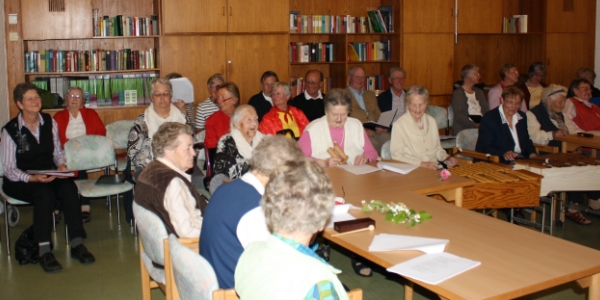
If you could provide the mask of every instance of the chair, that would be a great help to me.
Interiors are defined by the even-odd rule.
[[[213,292],[213,296],[212,299],[215,300],[238,300],[240,299],[237,295],[234,289],[228,289],[226,290],[220,289]],[[351,300],[362,300],[363,298],[363,293],[362,289],[358,288],[354,289],[353,289],[348,292],[348,298]]]
[[[444,130],[444,133],[448,133],[448,123],[449,125],[448,117],[448,113],[446,109],[442,107],[433,105],[427,105],[426,113],[433,117],[436,121],[437,126],[439,130]],[[455,139],[445,139],[441,141],[441,145],[443,149],[452,149],[455,145]]]
[[[68,168],[74,170],[86,170],[104,168],[107,175],[111,166],[116,167],[115,153],[112,140],[108,137],[96,135],[84,135],[70,140],[65,144],[64,149]],[[120,226],[120,194],[132,190],[134,185],[126,181],[121,184],[96,185],[97,179],[89,179],[85,180],[74,180],[81,196],[93,198],[96,197],[108,197],[109,211],[111,207],[110,195],[116,195],[118,219],[118,223]]]
[[[130,131],[134,124],[134,120],[121,120],[108,124],[106,127],[106,136],[112,140],[115,151],[118,150],[126,150],[128,142],[128,136]],[[126,167],[127,163],[127,156],[125,152],[125,155],[117,154],[117,171],[124,171]]]
[[[381,158],[384,160],[388,160],[392,159],[391,154],[391,149],[390,151],[391,144],[391,140],[387,140],[382,146],[381,151]]]
[[[218,283],[215,272],[209,262],[198,254],[198,239],[186,239],[189,240],[195,240],[195,251],[186,246],[171,233],[168,240],[168,247],[165,247],[165,256],[169,253],[170,260],[166,257],[165,273],[170,269],[167,265],[171,264],[172,268],[172,275],[176,289],[173,289],[173,299],[179,299],[179,295],[183,299],[193,299],[210,300],[214,291],[218,289]]]
[[[451,134],[450,133],[450,129],[453,127],[454,115],[452,106],[449,106],[448,109],[448,131],[447,135]]]
[[[463,130],[456,135],[456,148],[454,153],[460,152],[459,157],[464,159],[471,160],[474,158],[487,161],[496,162],[496,163],[500,162],[499,156],[487,154],[475,151],[475,149],[478,137],[478,129],[471,128]]]

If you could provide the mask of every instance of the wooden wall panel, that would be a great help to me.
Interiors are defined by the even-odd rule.
[[[461,0],[460,0],[458,2],[458,10],[459,14],[458,19],[458,33],[502,33],[502,1]]]
[[[267,32],[289,32],[289,1],[239,0],[228,0],[228,32],[244,33]]]
[[[588,23],[590,19],[588,13],[591,7],[595,5],[595,1],[587,0],[547,0],[547,7],[546,28],[547,32],[555,33],[564,32],[588,32],[589,27],[595,27],[595,22]],[[571,1],[573,5],[571,11],[564,3],[569,1]]]
[[[106,16],[113,17],[117,15],[141,17],[148,17],[153,14],[157,14],[158,8],[153,0],[91,0],[92,8],[99,8],[99,16]],[[85,16],[91,21],[92,12],[91,11]],[[77,1],[91,1],[89,0],[74,0]]]
[[[182,1],[178,0],[163,0],[163,28],[165,34],[180,33],[223,32],[227,32],[227,0],[221,0]]]
[[[407,70],[407,76],[406,85],[409,86],[417,84],[424,86],[429,90],[430,95],[446,95],[452,93],[453,73],[454,68],[458,67],[454,62],[454,38],[453,34],[405,34],[404,38],[402,54],[403,67]]]
[[[452,33],[455,31],[454,24],[454,6],[455,8],[454,0],[430,0],[408,1],[402,1],[403,8],[402,11],[402,17],[403,21],[402,25],[404,33]]]
[[[92,28],[92,9],[90,0],[64,0],[65,12],[49,12],[48,0],[21,0],[22,14],[18,17],[22,23],[22,32],[23,39],[38,39],[61,38],[63,39],[92,37],[93,33]]]
[[[546,35],[547,55],[547,72],[546,83],[557,83],[568,87],[570,83],[575,77],[576,71],[582,67],[593,67],[594,61],[593,55],[588,57],[585,45],[588,38],[587,34],[583,33],[578,34],[572,33],[550,33]]]
[[[290,11],[299,11],[303,15],[344,15],[348,14],[348,9],[347,2],[331,1],[317,1],[295,0],[290,0],[289,7]]]

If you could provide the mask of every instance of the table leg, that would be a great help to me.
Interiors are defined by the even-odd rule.
[[[589,300],[596,299],[600,299],[600,273],[596,274],[591,277],[591,283],[589,289],[588,298]]]
[[[567,149],[568,143],[563,141],[562,143],[561,150],[562,153],[567,153]]]
[[[460,207],[462,207],[463,203],[462,204],[463,196],[463,188],[461,187],[455,189],[455,206]]]
[[[404,299],[407,300],[413,300],[414,288],[414,283],[409,281],[409,282],[404,285],[405,290],[404,293]]]

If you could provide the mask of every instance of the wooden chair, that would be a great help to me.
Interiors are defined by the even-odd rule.
[[[191,299],[208,300],[212,299],[212,292],[218,288],[218,281],[213,269],[209,262],[199,255],[198,239],[177,238],[172,233],[164,243],[165,253],[165,275],[167,283],[170,287],[172,299]]]
[[[226,290],[220,289],[213,292],[213,300],[238,300],[240,299],[237,295],[234,289],[228,289]],[[363,293],[362,289],[358,288],[354,289],[352,289],[349,293],[348,291],[348,296],[350,300],[362,300],[363,298]]]
[[[543,152],[545,153],[554,154],[559,153],[560,151],[559,147],[558,147],[547,145],[535,144],[534,142],[534,146],[538,155]]]

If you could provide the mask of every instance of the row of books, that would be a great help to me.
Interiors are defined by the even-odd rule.
[[[377,10],[367,11],[368,17],[359,17],[347,15],[303,15],[298,11],[290,11],[290,32],[295,33],[384,33],[393,32],[393,15],[391,6],[386,6]]]
[[[32,51],[25,52],[25,72],[87,72],[100,71],[123,70],[152,69],[157,68],[157,55],[155,49],[139,50],[124,49],[118,50],[107,50],[97,49],[81,51],[69,50],[58,50],[46,49],[48,50]]]
[[[291,63],[300,62],[331,62],[335,61],[335,57],[334,44],[327,42],[320,43],[314,42],[290,42],[289,51],[290,55],[289,57]]]
[[[159,34],[158,25],[158,15],[152,15],[149,17],[136,17],[128,16],[126,17],[119,15],[113,17],[105,16],[98,16],[98,9],[93,9],[93,33],[95,37],[116,36],[144,36],[157,35]]]
[[[292,91],[291,98],[293,98],[305,92],[305,82],[303,78],[304,77],[292,77],[290,81],[291,89]],[[324,95],[325,94],[330,90],[332,89],[332,82],[331,78],[327,77],[323,79],[323,88],[322,86],[321,91]]]
[[[361,43],[354,43],[350,42],[347,47],[348,51],[348,61],[382,61],[391,60],[391,40],[383,40],[381,41],[377,41]]]
[[[150,88],[150,82],[158,75],[154,74],[130,74],[116,75],[107,75],[91,76],[87,78],[54,77],[38,78],[31,82],[40,88],[48,90],[52,93],[55,93],[64,98],[67,88],[74,86],[78,86],[84,90],[85,102],[85,107],[118,106],[148,104],[151,102]]]
[[[528,16],[526,15],[514,15],[512,18],[508,18],[504,17],[503,20],[503,33],[527,33],[528,29],[527,30]]]

